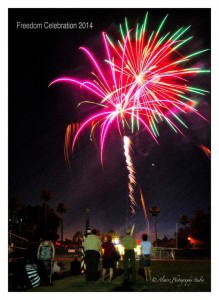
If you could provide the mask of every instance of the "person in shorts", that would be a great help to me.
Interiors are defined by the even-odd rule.
[[[115,248],[113,243],[112,242],[112,238],[110,235],[107,237],[107,241],[103,242],[102,247],[103,252],[102,261],[102,268],[103,266],[102,275],[102,281],[104,281],[107,270],[109,270],[109,281],[111,282],[112,280],[114,264],[114,258]]]
[[[48,285],[52,285],[52,268],[53,262],[55,255],[55,248],[53,242],[48,238],[50,237],[46,236],[45,237],[38,247],[37,256],[38,259],[40,264],[40,276],[44,284]]]
[[[140,244],[141,246],[141,250],[142,252],[140,260],[140,266],[144,268],[145,280],[148,281],[148,280],[151,281],[151,266],[150,268],[151,262],[150,258],[151,254],[151,243],[147,240],[148,238],[147,234],[143,234],[142,236],[142,240]]]

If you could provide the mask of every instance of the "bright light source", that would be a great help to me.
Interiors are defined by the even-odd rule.
[[[141,255],[141,246],[139,245],[138,244],[134,250],[137,255]]]
[[[143,84],[144,80],[144,75],[145,74],[141,73],[135,77],[137,83],[139,84]]]
[[[117,252],[118,251],[120,255],[124,255],[124,248],[121,244],[117,244],[116,247]]]
[[[114,245],[115,243],[117,245],[119,242],[118,238],[117,240],[116,238],[114,241]]]

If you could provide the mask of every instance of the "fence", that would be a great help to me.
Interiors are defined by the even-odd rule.
[[[176,248],[159,247],[152,247],[152,251],[151,256],[152,259],[163,259],[161,260],[169,259],[173,259],[174,261],[175,257],[175,252]]]
[[[15,234],[10,231],[9,232],[9,236],[8,240],[9,248],[9,252],[17,249],[18,250],[27,250],[27,244],[28,240],[19,236]]]

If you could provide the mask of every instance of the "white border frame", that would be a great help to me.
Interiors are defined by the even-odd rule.
[[[30,1],[26,0],[20,1],[16,0],[6,1],[2,0],[0,4],[0,39],[1,43],[0,62],[0,72],[1,76],[0,80],[1,88],[0,90],[2,95],[1,100],[0,119],[1,125],[0,129],[1,135],[1,164],[0,162],[1,170],[1,196],[2,206],[0,218],[1,225],[0,229],[4,228],[6,232],[1,230],[1,242],[0,253],[1,263],[6,261],[6,268],[0,268],[0,289],[3,299],[13,297],[25,299],[25,296],[35,299],[44,296],[48,296],[48,294],[38,293],[8,293],[7,258],[7,241],[8,237],[7,233],[8,183],[8,99],[8,8],[211,8],[211,45],[212,53],[211,57],[212,75],[212,106],[211,110],[212,122],[212,182],[212,251],[212,292],[207,294],[205,293],[176,293],[163,293],[162,296],[158,293],[150,293],[150,297],[166,297],[169,299],[177,297],[179,300],[184,298],[197,297],[201,300],[209,297],[214,299],[216,295],[219,296],[218,274],[219,270],[218,258],[219,244],[217,240],[218,233],[216,221],[217,217],[219,198],[218,182],[219,160],[217,131],[219,131],[218,102],[217,88],[219,84],[218,75],[219,71],[219,49],[218,45],[219,33],[219,1],[215,0],[201,0],[197,1],[193,0],[184,0],[179,2],[172,0],[136,0],[132,1],[128,0],[112,0],[108,1],[84,0],[77,1],[63,0],[59,1],[55,0],[51,1],[47,0],[34,0]],[[66,297],[93,297],[84,292],[73,295],[67,295],[65,292]],[[103,297],[102,293],[93,293],[95,299]],[[104,292],[104,298],[112,298],[113,294]],[[59,298],[61,293],[54,293],[50,296]],[[120,297],[127,297],[127,293],[119,293]],[[133,297],[133,293],[131,293],[129,297]]]

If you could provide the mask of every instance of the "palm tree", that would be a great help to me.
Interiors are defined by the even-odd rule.
[[[66,208],[64,203],[59,203],[57,207],[57,213],[61,214],[59,215],[62,216],[62,214],[65,214],[67,210],[67,208]],[[63,242],[63,218],[61,218],[61,246]]]
[[[44,218],[45,216],[44,225],[44,229],[46,235],[47,232],[47,205],[46,203],[50,200],[52,199],[53,195],[51,191],[46,190],[42,190],[41,193],[41,198],[44,202],[45,212]]]
[[[149,211],[151,214],[154,220],[155,234],[155,245],[157,248],[157,223],[156,218],[159,213],[160,213],[160,209],[156,206],[152,206],[154,207],[151,207]]]
[[[189,224],[189,220],[188,216],[184,215],[181,215],[179,220],[180,224],[184,225],[184,229],[188,228],[187,227],[187,224]]]

